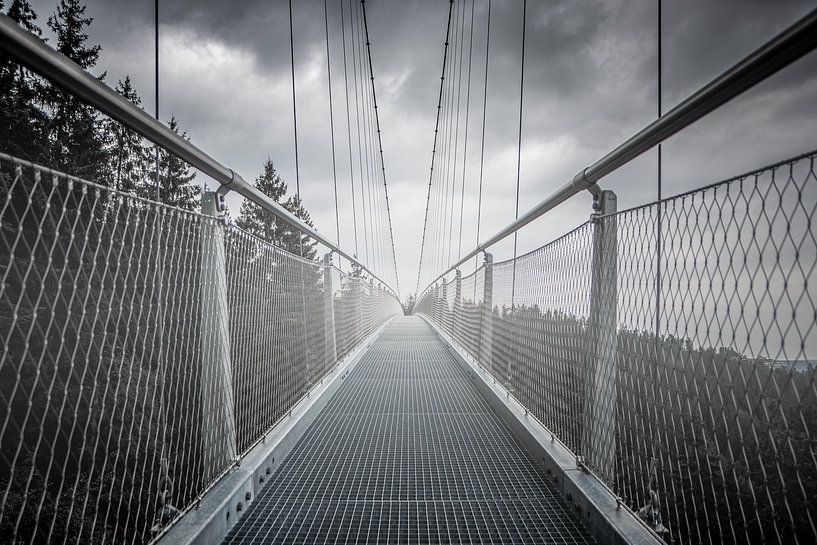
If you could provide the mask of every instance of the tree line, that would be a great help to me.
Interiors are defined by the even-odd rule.
[[[163,149],[158,150],[138,133],[103,115],[71,93],[24,68],[5,55],[0,53],[0,150],[13,156],[47,166],[122,192],[188,210],[198,210],[202,188],[196,181],[196,173],[186,162]],[[53,13],[45,21],[54,35],[52,47],[87,71],[96,69],[102,46],[90,42],[87,31],[94,21],[81,0],[59,0]],[[234,225],[268,242],[309,259],[315,259],[316,244],[253,203],[244,202]],[[286,197],[287,185],[268,157],[255,181],[259,189],[309,225],[314,225],[298,194]],[[6,10],[4,0],[0,0],[0,8],[24,29],[46,41],[36,12],[27,0],[13,0]],[[115,84],[114,90],[135,105],[141,107],[141,97],[127,74]],[[188,138],[179,120],[171,114],[168,127],[184,138]],[[107,73],[103,72],[98,79],[105,84]]]
[[[730,347],[695,346],[691,339],[619,327],[616,336],[616,395],[615,470],[607,482],[618,496],[651,525],[661,524],[666,542],[719,544],[768,542],[775,535],[792,542],[811,542],[812,528],[807,521],[814,509],[802,502],[817,495],[817,476],[814,471],[813,423],[817,421],[816,369],[801,372],[765,357],[750,357]],[[582,452],[583,413],[589,375],[587,341],[591,328],[587,318],[567,312],[525,305],[485,307],[483,303],[467,299],[450,306],[445,285],[419,302],[417,310],[428,315],[513,392],[514,396],[570,449]],[[493,334],[491,344],[483,343],[483,330],[490,323]],[[784,506],[798,505],[794,518]],[[799,525],[792,523],[801,515],[805,522]]]
[[[110,119],[76,97],[0,54],[0,152],[85,179],[107,188],[97,192],[62,179],[52,188],[46,176],[15,176],[13,163],[0,160],[0,257],[5,282],[0,287],[0,333],[6,353],[0,360],[0,421],[8,421],[0,446],[0,494],[6,494],[0,514],[0,542],[46,543],[56,536],[68,542],[147,542],[213,478],[200,469],[203,445],[198,423],[201,409],[201,220],[190,213],[157,214],[158,207],[142,198],[191,211],[199,210],[202,189],[191,166],[163,150],[158,150],[158,187],[156,148],[135,132]],[[316,243],[253,203],[243,202],[233,224],[225,230],[233,363],[238,377],[263,367],[264,376],[287,381],[289,396],[299,395],[331,365],[324,351],[325,313],[321,266],[291,256],[316,259]],[[47,43],[86,70],[96,69],[101,49],[87,34],[93,20],[80,0],[59,0],[44,26],[27,0],[0,0],[0,11],[43,40],[43,28],[51,29]],[[267,157],[255,182],[260,190],[311,226],[309,213]],[[341,312],[363,314],[363,285],[355,293],[350,285],[333,303]],[[251,438],[252,422],[271,423],[292,400],[277,394],[266,420],[240,421],[242,440]],[[142,100],[129,75],[114,89],[139,108]],[[255,402],[254,391],[237,387],[236,413],[243,416]],[[171,494],[159,489],[163,458],[167,458],[167,477],[175,483]],[[169,128],[186,139],[179,119],[169,117]],[[313,342],[292,343],[287,332],[291,330]],[[346,327],[337,334],[351,336]],[[340,325],[354,320],[338,318]]]

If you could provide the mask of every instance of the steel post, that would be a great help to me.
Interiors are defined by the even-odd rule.
[[[201,204],[202,213],[212,218],[203,218],[201,222],[201,281],[200,285],[201,305],[200,331],[201,335],[201,370],[200,374],[202,415],[201,426],[205,474],[205,481],[216,476],[225,466],[236,460],[237,446],[231,357],[224,235],[224,225],[221,220],[222,208],[219,196],[214,192],[207,192],[202,195]]]
[[[326,368],[334,364],[337,360],[336,334],[334,312],[334,288],[332,280],[332,271],[333,267],[332,258],[332,253],[330,252],[324,255],[323,262],[324,313],[324,327],[325,335],[324,346],[325,364]]]
[[[455,307],[459,313],[462,307],[462,277],[461,270],[457,269],[455,279]]]
[[[452,314],[452,330],[451,334],[458,342],[462,343],[462,320],[463,316],[462,311],[463,306],[462,299],[462,277],[461,270],[457,268],[455,275],[455,293],[454,306]]]
[[[480,362],[486,369],[492,369],[493,335],[493,258],[491,253],[486,252],[484,255],[483,268],[484,266],[484,282],[482,308],[480,324]]]
[[[615,452],[616,396],[617,304],[617,219],[613,215],[616,211],[616,195],[611,191],[604,190],[594,199],[593,238],[588,343],[585,379],[584,420],[582,443],[582,452],[588,465],[598,472],[603,480],[609,480],[613,477]]]

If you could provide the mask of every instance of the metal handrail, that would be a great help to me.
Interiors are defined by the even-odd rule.
[[[594,194],[600,193],[596,183],[601,179],[673,135],[800,58],[817,47],[817,8],[796,22],[694,93],[663,116],[655,120],[593,164],[585,168],[560,188],[485,241],[478,245],[428,284],[423,293],[433,284],[477,255],[520,229],[585,189]]]
[[[178,157],[221,184],[220,192],[234,191],[273,214],[292,227],[300,231],[361,268],[395,294],[395,290],[375,274],[369,268],[246,181],[240,175],[173,131],[103,83],[71,60],[49,46],[41,39],[22,28],[10,17],[0,14],[0,49],[21,64],[79,97],[98,110]]]

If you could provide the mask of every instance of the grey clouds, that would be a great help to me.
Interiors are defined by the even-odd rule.
[[[568,1],[529,2],[521,170],[521,210],[525,210],[656,117],[656,1]],[[289,33],[287,3],[256,0],[161,1],[161,119],[175,115],[194,142],[248,179],[253,179],[268,155],[294,191],[295,182],[289,71]],[[424,0],[368,1],[367,10],[402,293],[414,290],[430,161],[448,2]],[[665,144],[664,188],[669,195],[740,173],[817,147],[817,57],[812,54]],[[813,8],[811,1],[693,1],[664,3],[664,111]],[[484,209],[481,232],[487,236],[513,219],[520,64],[521,1],[493,0],[486,126]],[[294,1],[296,63],[302,196],[320,231],[334,235],[334,211],[322,0]],[[106,71],[109,85],[129,73],[149,112],[153,103],[153,1],[90,0],[87,13],[96,19],[88,33],[103,49],[97,70]],[[474,246],[484,53],[484,35],[487,0],[476,0],[471,110],[462,249]],[[339,8],[338,0],[329,0],[330,32],[342,247],[353,247]],[[617,191],[621,208],[655,199],[655,154],[650,152],[601,183]],[[588,218],[590,198],[577,197],[520,232],[520,252],[535,248]],[[43,27],[55,1],[33,1]],[[510,243],[496,249],[497,258],[509,257]]]

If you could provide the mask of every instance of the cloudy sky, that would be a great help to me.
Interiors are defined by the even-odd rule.
[[[571,0],[544,2],[528,1],[522,140],[520,206],[523,212],[649,122],[656,116],[656,2],[652,0]],[[287,3],[257,0],[160,0],[161,117],[176,116],[193,142],[249,180],[254,179],[268,155],[294,191],[295,179]],[[446,0],[370,0],[366,4],[402,295],[415,289],[428,182],[448,7]],[[817,55],[812,54],[671,140],[664,147],[664,185],[667,196],[817,148]],[[810,1],[690,0],[664,3],[664,111],[815,7]],[[488,78],[482,234],[491,235],[514,218],[522,9],[522,0],[493,0]],[[294,18],[301,194],[319,230],[335,237],[335,220],[323,8],[323,0],[294,1]],[[106,71],[109,85],[129,73],[150,111],[153,103],[153,0],[88,0],[88,14],[96,19],[88,33],[103,48],[97,72]],[[329,0],[329,24],[342,246],[352,251],[354,246],[343,71],[340,6],[360,8],[351,0]],[[474,247],[484,73],[485,29],[488,0],[475,0],[471,103],[466,167],[462,251]],[[519,253],[542,245],[588,218],[590,195],[580,195],[524,229],[519,238]],[[655,152],[638,159],[600,183],[618,193],[620,209],[656,198]],[[56,0],[33,0],[43,28]],[[511,240],[495,248],[496,260],[511,256]],[[470,22],[471,1],[456,5]],[[375,270],[391,280],[386,263],[374,263]]]

